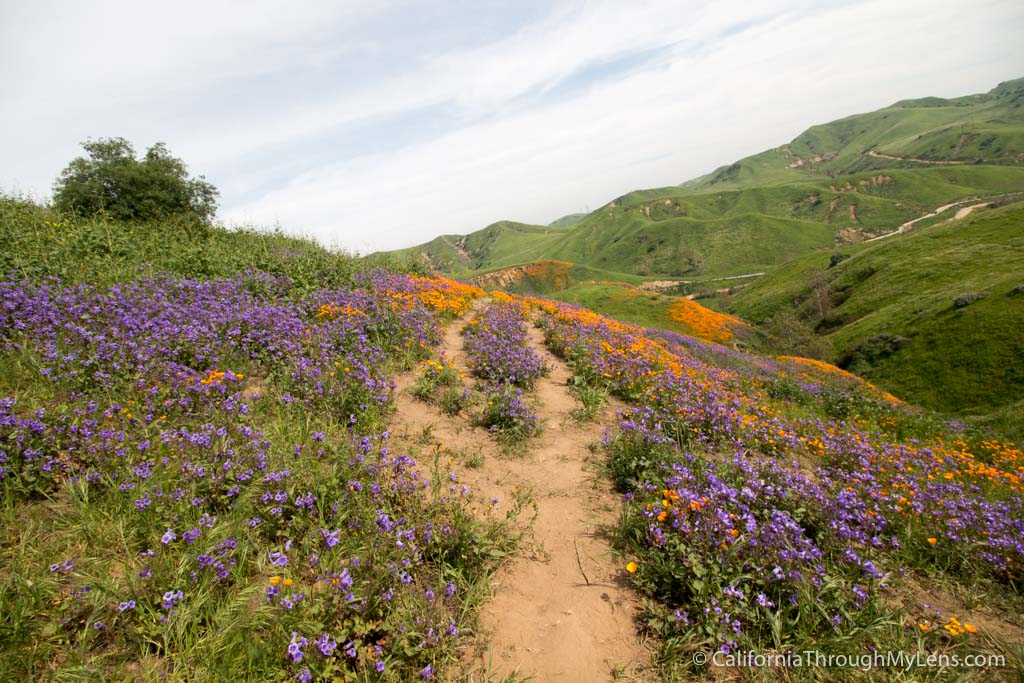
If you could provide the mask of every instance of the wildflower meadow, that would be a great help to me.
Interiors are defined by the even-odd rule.
[[[1024,570],[1024,453],[1016,444],[963,431],[963,426],[927,415],[832,365],[801,358],[759,358],[710,341],[627,325],[570,305],[534,300],[550,348],[570,363],[577,380],[625,400],[618,427],[604,433],[605,469],[624,498],[616,539],[633,584],[647,596],[642,621],[659,640],[661,664],[672,675],[700,675],[691,655],[699,651],[798,651],[811,647],[850,654],[881,650],[933,652],[1000,652],[1020,672],[1019,627],[994,626],[979,637],[979,626],[920,597],[929,593],[961,596],[947,603],[993,608],[1019,604]]]
[[[934,655],[999,655],[1004,664],[977,672],[936,668],[884,674],[899,680],[945,680],[950,675],[1008,677],[1024,672],[1020,614],[1024,614],[1024,453],[1017,444],[923,411],[832,365],[808,358],[759,356],[728,344],[738,323],[687,304],[686,316],[704,321],[704,339],[626,324],[569,304],[499,292],[415,271],[320,255],[312,271],[300,252],[267,247],[264,269],[242,259],[221,273],[155,253],[162,267],[120,264],[107,279],[78,263],[80,245],[103,235],[103,225],[50,224],[0,281],[0,562],[0,680],[90,679],[368,681],[458,679],[468,650],[482,645],[477,618],[492,589],[490,578],[516,550],[518,514],[480,514],[499,500],[462,483],[459,464],[411,452],[392,430],[401,419],[396,379],[403,376],[417,407],[432,403],[453,429],[476,429],[522,471],[549,426],[537,388],[567,393],[582,405],[565,416],[592,422],[593,485],[577,493],[616,511],[617,522],[601,531],[638,608],[635,627],[653,653],[644,672],[668,681],[722,674],[694,654],[815,651],[847,655],[896,650]],[[796,676],[816,680],[858,676],[826,669]],[[505,461],[491,459],[487,476],[501,480]],[[595,590],[575,549],[583,590]],[[557,466],[561,441],[554,439],[547,467]],[[215,231],[207,239],[226,248],[230,238]],[[742,676],[766,681],[773,673],[745,671]],[[458,359],[443,340],[461,339]],[[551,368],[556,359],[562,379],[553,387]]]
[[[393,374],[429,356],[445,321],[466,311],[480,290],[446,280],[374,271],[359,275],[348,288],[295,293],[288,278],[255,272],[203,281],[167,276],[102,287],[12,280],[0,282],[0,330],[5,398],[0,399],[0,489],[4,500],[3,567],[0,677],[10,681],[93,671],[124,678],[144,677],[227,680],[402,680],[431,673],[453,655],[459,633],[471,619],[470,605],[503,540],[498,528],[469,516],[465,490],[450,485],[449,476],[390,448],[387,426]]]

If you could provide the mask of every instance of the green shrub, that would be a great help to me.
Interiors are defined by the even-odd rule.
[[[54,186],[54,203],[57,210],[86,218],[101,215],[117,221],[148,221],[161,220],[176,216],[185,216],[207,225],[215,216],[219,191],[202,177],[190,179],[184,161],[172,156],[164,143],[155,143],[139,160],[131,143],[123,138],[102,138],[81,143],[88,156],[75,158],[62,172]]]
[[[974,292],[972,293],[965,293],[957,296],[954,300],[954,304],[955,308],[960,309],[967,307],[986,297],[989,293],[985,292]]]
[[[835,253],[831,255],[829,263],[829,269],[834,267],[846,259],[850,258],[850,254],[840,253]]]

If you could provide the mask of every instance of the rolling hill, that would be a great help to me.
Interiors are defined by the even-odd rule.
[[[832,342],[840,365],[915,403],[949,413],[976,415],[999,409],[1020,411],[1024,398],[1024,203],[978,210],[956,221],[952,208],[937,223],[885,239],[848,247],[834,255],[818,253],[802,257],[768,274],[737,293],[730,309],[750,322],[764,322],[785,309],[794,309]]]
[[[974,205],[1011,203],[1024,197],[1024,79],[1016,79],[981,94],[952,99],[930,98],[899,101],[886,108],[812,127],[787,144],[737,161],[679,185],[628,192],[583,217],[571,215],[544,227],[503,221],[468,235],[447,235],[395,255],[486,287],[553,297],[648,326],[696,334],[693,322],[713,316],[703,312],[687,323],[683,295],[700,296],[729,289],[709,305],[760,325],[791,309],[831,345],[837,362],[907,400],[950,414],[987,417],[1013,433],[1024,430],[1020,414],[1024,399],[1023,297],[1012,295],[1024,281],[1024,255],[1019,244],[1024,224],[1022,204],[982,210]],[[762,338],[754,328],[735,327],[743,332],[730,338],[757,345]],[[969,306],[955,304],[961,295],[980,297]]]
[[[751,156],[682,185],[631,192],[582,217],[570,214],[545,227],[504,221],[467,235],[444,235],[424,244],[395,252],[401,257],[421,258],[438,271],[465,277],[541,259],[554,259],[640,277],[702,279],[766,271],[812,251],[858,242],[886,232],[941,205],[970,197],[994,195],[1024,190],[1024,78],[1001,84],[988,93],[953,99],[930,98],[901,101],[879,111],[857,115],[808,129],[788,144]]]

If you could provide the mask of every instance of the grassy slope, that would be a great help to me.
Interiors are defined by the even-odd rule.
[[[587,214],[583,213],[573,213],[561,217],[548,224],[549,227],[569,227],[580,222]]]
[[[611,272],[651,277],[705,278],[767,271],[808,252],[834,246],[839,232],[849,228],[866,235],[881,234],[944,203],[967,197],[1024,190],[1024,168],[977,165],[872,171],[835,178],[765,187],[691,191],[669,188],[630,193],[566,229],[501,222],[466,236],[449,235],[393,254],[411,260],[424,253],[432,267],[453,276],[466,277],[542,259],[558,259]]]
[[[944,204],[971,197],[1024,191],[1024,79],[1017,79],[983,94],[947,100],[931,98],[898,102],[887,108],[810,128],[789,144],[754,155],[677,186],[637,191],[624,195],[562,230],[489,228],[464,238],[468,257],[455,254],[449,242],[424,245],[436,268],[461,277],[525,263],[533,259],[556,259],[574,264],[573,273],[585,268],[600,271],[599,276],[574,276],[563,294],[532,281],[518,289],[545,293],[643,324],[666,323],[663,302],[656,298],[631,296],[630,288],[610,282],[673,278],[698,281],[757,272],[776,273],[762,285],[741,294],[733,311],[762,321],[787,301],[807,297],[807,279],[827,269],[828,254],[837,249],[856,254],[876,247],[850,246],[847,242],[885,233]],[[1012,324],[991,297],[949,321],[933,316],[936,329],[929,331],[923,319],[881,312],[870,316],[862,311],[856,325],[836,320],[832,338],[845,356],[860,342],[877,334],[908,329],[922,334],[889,360],[876,359],[863,371],[880,385],[932,407],[968,412],[987,411],[1020,398],[1014,371],[1000,370],[1013,344],[1000,334],[990,335],[968,324],[974,314],[996,325]],[[852,297],[837,308],[837,316],[857,306],[880,306],[891,312],[915,306],[919,289],[885,287],[874,299]],[[942,354],[926,344],[947,329],[959,329],[958,368],[935,366]],[[975,280],[993,280],[1008,272],[998,258],[974,260]],[[971,278],[949,282],[942,276],[933,282],[948,300],[973,285]],[[904,238],[878,244],[894,251]],[[949,217],[952,212],[920,224],[919,229]],[[951,164],[930,164],[910,159],[956,162]],[[954,390],[945,390],[942,382],[954,383]],[[915,276],[900,275],[913,285]],[[845,272],[855,261],[834,271]]]
[[[770,270],[798,256],[849,239],[852,231],[870,235],[887,231],[942,204],[965,197],[1024,190],[1024,79],[1002,84],[988,93],[950,100],[932,98],[900,102],[879,111],[853,116],[809,129],[787,145],[765,151],[678,186],[632,192],[581,218],[573,215],[552,223],[562,230],[502,222],[466,236],[447,236],[400,252],[405,256],[426,253],[434,267],[450,274],[465,276],[540,259],[557,259],[610,271],[652,277],[704,278]],[[870,156],[869,151],[900,157],[955,161],[958,165],[939,165]]]
[[[782,309],[809,300],[813,279],[823,280],[836,306],[823,324],[842,359],[856,371],[907,400],[936,409],[966,413],[984,412],[1024,399],[1024,296],[1010,296],[1009,291],[1024,281],[1024,205],[1014,204],[976,213],[959,221],[919,229],[888,239],[844,249],[852,257],[829,269],[829,254],[814,254],[797,260],[764,277],[737,294],[731,310],[751,321],[763,321]],[[868,358],[854,352],[860,344],[880,334],[895,334],[911,341],[888,357]],[[960,310],[953,305],[957,295],[988,291],[987,297]]]
[[[878,111],[855,115],[808,129],[789,144],[744,159],[683,185],[690,188],[737,187],[786,183],[820,174],[837,175],[884,168],[921,168],[921,163],[866,156],[868,150],[899,157],[992,164],[1020,164],[1024,147],[1024,78],[1000,84],[988,93],[952,99],[928,98],[901,101]],[[832,158],[786,168],[801,159],[807,161],[825,154]]]
[[[398,260],[388,254],[358,260],[354,255],[327,249],[312,240],[288,236],[278,231],[247,229],[230,230],[172,221],[155,224],[133,224],[121,225],[95,220],[62,217],[47,208],[19,198],[0,195],[0,277],[13,272],[17,278],[33,279],[44,275],[55,275],[70,283],[86,282],[98,285],[134,280],[154,272],[165,271],[196,278],[229,276],[252,269],[288,276],[300,290],[334,286],[348,281],[354,272],[376,265],[398,267]]]
[[[315,490],[322,501],[319,510],[303,518],[298,504],[289,509],[287,522],[268,522],[254,532],[248,518],[259,509],[251,506],[258,499],[258,491],[246,492],[232,505],[214,508],[217,504],[194,498],[185,517],[198,516],[204,504],[218,514],[200,545],[228,534],[237,541],[239,564],[230,571],[235,578],[223,584],[181,583],[185,570],[197,561],[187,539],[167,548],[156,542],[169,523],[177,525],[180,518],[173,507],[156,505],[143,515],[138,503],[130,502],[138,493],[113,491],[119,477],[105,476],[103,484],[65,485],[33,500],[8,500],[0,546],[0,567],[10,579],[0,597],[10,624],[5,633],[14,637],[0,639],[0,671],[12,680],[56,676],[107,678],[157,678],[176,677],[238,680],[247,677],[275,680],[292,677],[299,668],[309,665],[318,675],[325,670],[327,658],[316,653],[315,642],[307,643],[307,658],[291,667],[284,651],[293,628],[312,638],[317,632],[355,634],[363,645],[375,637],[385,649],[389,672],[383,680],[411,680],[428,656],[434,665],[455,667],[457,652],[442,644],[421,655],[415,643],[431,623],[440,628],[450,606],[459,610],[451,620],[466,632],[473,626],[472,614],[479,605],[490,559],[506,554],[514,541],[509,527],[476,521],[460,504],[444,496],[447,470],[437,469],[428,473],[433,482],[442,482],[423,501],[410,490],[406,496],[401,489],[381,506],[379,499],[347,495],[354,490],[348,482],[366,473],[347,469],[362,461],[346,445],[351,440],[350,425],[343,418],[349,412],[316,398],[285,402],[280,393],[289,374],[285,365],[277,372],[270,371],[273,356],[258,356],[244,363],[240,355],[230,367],[244,370],[249,382],[262,376],[261,391],[269,401],[251,397],[253,409],[243,421],[266,431],[270,472],[290,471],[290,493]],[[250,269],[259,258],[277,271],[301,278],[367,266],[367,262],[323,250],[315,243],[256,232],[236,232],[212,229],[201,235],[185,226],[119,226],[92,221],[68,225],[44,209],[0,198],[0,225],[9,250],[3,253],[6,264],[30,277],[46,277],[47,273],[67,273],[72,279],[88,274],[101,276],[97,284],[139,275],[138,267],[147,261],[166,267],[179,266],[179,273],[202,279],[213,266],[229,273]],[[835,508],[811,486],[792,487],[776,504],[770,495],[761,495],[754,513],[772,519],[772,504],[793,512],[785,512],[800,538],[812,538],[825,549],[822,561],[829,561],[830,581],[821,591],[801,593],[800,599],[820,608],[794,611],[775,622],[782,625],[781,636],[795,647],[831,648],[841,651],[865,647],[865,643],[906,651],[924,644],[948,654],[955,647],[957,653],[1008,652],[1012,663],[1020,660],[996,628],[982,640],[947,640],[936,623],[936,636],[925,642],[915,625],[919,606],[906,601],[910,610],[907,619],[895,611],[890,590],[884,595],[885,611],[865,610],[848,586],[854,581],[867,584],[858,567],[840,564],[841,547],[821,534],[818,520]],[[717,623],[708,630],[679,628],[678,634],[692,629],[693,639],[671,640],[670,627],[680,621],[669,617],[674,607],[688,607],[696,617],[712,595],[718,600],[725,586],[739,586],[753,595],[761,575],[751,575],[746,556],[716,553],[720,546],[700,539],[689,545],[664,545],[645,542],[652,521],[640,512],[652,491],[638,491],[630,509],[624,509],[617,535],[620,550],[639,560],[639,572],[633,575],[637,585],[656,599],[665,601],[664,593],[651,589],[671,581],[683,586],[697,586],[691,566],[681,562],[678,553],[685,550],[687,563],[697,556],[708,573],[699,590],[674,592],[688,602],[653,602],[645,607],[645,627],[663,624],[665,676],[674,680],[672,655],[681,661],[692,659],[689,649],[706,649]],[[437,554],[428,556],[431,567],[418,568],[415,585],[394,602],[387,620],[359,621],[365,611],[354,618],[336,603],[327,602],[330,591],[317,590],[313,577],[326,571],[325,566],[358,567],[351,559],[369,551],[379,567],[400,559],[399,545],[370,540],[381,514],[402,515],[404,527],[445,525],[447,536],[458,539],[459,545],[442,546]],[[720,378],[713,362],[698,375],[702,384],[721,383],[722,393],[741,392],[771,408],[777,406],[831,419],[835,417],[833,398],[851,399],[859,409],[872,409],[858,425],[870,425],[883,418],[895,434],[896,418],[901,428],[926,429],[930,423],[883,404],[859,387],[848,387],[828,372],[833,391],[814,395],[780,374],[752,383],[729,380],[733,370],[747,366],[762,376],[758,359],[698,344],[706,358],[716,358],[726,372]],[[971,589],[964,601],[984,610],[986,632],[995,615],[1016,606],[1019,596],[1007,592],[1007,584],[991,582],[972,569],[957,574],[958,546],[949,551],[944,541],[941,555],[933,554],[923,539],[946,522],[927,513],[888,527],[899,533],[900,544],[884,544],[891,554],[870,556],[885,569],[908,566],[938,580],[928,595],[929,600],[952,579],[955,586]],[[744,470],[729,466],[716,449],[696,441],[686,445],[700,459],[677,460],[688,465],[680,471],[706,471],[716,477],[711,495],[720,495],[724,505],[732,504],[738,490],[773,485],[773,470],[757,468],[748,481]],[[676,421],[677,405],[664,398],[665,376],[649,372],[652,392],[644,391],[642,382],[601,379],[584,374],[596,364],[574,362],[575,388],[591,388],[600,398],[607,386],[619,397],[648,400],[662,395],[660,409],[672,406],[664,422]],[[622,484],[630,480],[620,473],[644,473],[635,479],[647,482],[649,473],[661,473],[664,450],[654,444],[630,450],[621,430],[609,446],[609,471]],[[43,381],[36,365],[26,363],[23,378],[32,388],[43,387],[42,403],[58,417],[77,407],[73,402],[91,400],[90,394],[74,396],[65,384]],[[112,434],[127,434],[130,453],[141,453],[143,441],[155,453],[176,457],[172,442],[149,442],[146,421],[121,416],[127,409],[118,412]],[[337,548],[324,550],[321,540],[328,499],[344,497],[345,519],[371,531],[342,534]],[[283,578],[286,588],[295,577],[296,588],[312,586],[304,606],[296,610],[278,610],[260,594]],[[115,402],[135,406],[135,400],[121,397],[156,396],[133,375],[127,372],[115,390],[93,391],[102,406]],[[154,613],[164,587],[185,585],[185,598],[171,615],[178,615],[170,629],[158,626]],[[190,398],[170,419],[175,428],[199,430],[206,419],[232,419],[196,410],[197,402]],[[174,490],[180,483],[190,487],[191,469],[159,466],[147,485],[160,490]],[[770,637],[754,628],[776,619],[772,611],[752,608],[741,615],[754,645],[771,647]],[[429,605],[421,588],[450,579],[456,582],[459,603],[439,602]],[[305,563],[295,561],[282,571],[263,559],[273,547],[282,547],[296,558],[320,557],[321,565],[304,569]],[[395,575],[371,570],[361,575],[356,589],[368,595],[378,594],[387,581],[399,581]],[[846,478],[828,474],[838,487],[822,491],[874,497],[870,482],[848,487]],[[767,431],[742,460],[757,464],[769,447],[775,449],[774,431]],[[601,296],[601,283],[588,283],[566,290],[582,297]],[[850,617],[845,633],[826,625],[834,610]],[[210,252],[208,261],[175,260],[201,246]],[[46,565],[64,558],[77,561],[77,568],[57,573]],[[86,601],[70,594],[85,579],[93,589]],[[11,363],[3,363],[0,383],[20,373]],[[593,347],[609,355],[626,351],[626,345],[609,346],[606,352],[600,344]],[[793,392],[775,397],[762,389],[782,386]],[[148,545],[157,546],[156,560],[146,560],[148,554],[139,552]],[[706,516],[719,514],[718,499],[704,508]],[[671,298],[654,295],[650,299],[661,310]],[[146,457],[159,461],[159,455],[128,455],[125,464]],[[145,571],[156,578],[150,583],[140,581],[146,574],[136,573],[145,561]],[[389,374],[404,366],[396,357],[391,365],[383,366]],[[693,430],[713,434],[702,417]],[[381,415],[359,408],[360,419],[375,419]],[[211,449],[201,443],[193,444],[219,458],[220,446]],[[31,350],[32,344],[12,345],[6,352]],[[660,505],[662,486],[655,486],[651,500]],[[914,480],[900,468],[895,476],[903,483]],[[637,315],[646,309],[628,304],[623,311]],[[661,419],[656,430],[670,439],[683,436],[661,429]],[[117,607],[118,600],[133,597],[131,606]],[[683,499],[689,515],[701,511]],[[111,625],[100,629],[93,626],[102,617]],[[897,580],[914,581],[902,571],[895,574]],[[232,410],[215,403],[218,413],[230,414]],[[327,458],[314,451],[320,447],[329,448]],[[250,457],[240,447],[235,459]],[[693,403],[701,400],[703,391],[693,393]],[[390,325],[381,324],[375,333],[381,335]],[[787,474],[784,483],[803,480]],[[394,486],[397,479],[397,466],[389,481]],[[769,543],[763,544],[769,553],[778,551]],[[90,325],[89,316],[82,316],[82,326]],[[763,524],[771,536],[780,532]],[[416,359],[412,354],[404,362],[407,366]],[[379,612],[381,602],[368,603]],[[626,394],[626,386],[633,386],[634,395]],[[424,614],[438,621],[424,623]],[[325,678],[346,665],[338,664]],[[950,525],[949,536],[960,531]],[[228,347],[217,351],[229,357]],[[778,462],[772,457],[763,459],[764,463]],[[369,656],[372,647],[359,648]],[[958,610],[954,612],[967,620],[967,614]],[[766,410],[763,415],[773,415],[779,411]],[[338,655],[334,662],[349,662]],[[994,514],[992,522],[1005,522]],[[283,305],[287,298],[270,302]],[[659,571],[667,578],[657,578],[654,572]],[[422,570],[436,568],[436,575]],[[87,607],[74,606],[80,599]],[[627,353],[637,353],[631,344]],[[604,293],[615,298],[613,289]],[[960,541],[965,548],[971,539]],[[654,319],[641,324],[658,324]],[[396,342],[392,348],[406,348]],[[749,409],[737,401],[740,410]],[[780,546],[787,553],[792,546]],[[649,350],[651,345],[636,345]],[[703,478],[696,485],[705,486]],[[755,402],[750,409],[759,410]]]
[[[529,262],[545,257],[551,244],[564,235],[564,228],[531,225],[507,221],[501,221],[468,235],[443,235],[425,244],[388,253],[402,260],[422,260],[434,269],[458,277],[466,277],[500,267]]]
[[[555,299],[579,305],[590,310],[600,311],[605,315],[646,327],[653,327],[682,332],[686,332],[669,317],[668,308],[673,298],[653,292],[648,292],[621,282],[595,281],[581,283],[550,295]]]
[[[0,351],[0,566],[5,580],[0,589],[0,680],[291,680],[308,664],[318,680],[413,680],[425,664],[444,665],[444,641],[419,649],[421,632],[453,625],[468,633],[488,580],[468,558],[502,552],[477,532],[491,523],[475,520],[462,501],[420,492],[420,471],[435,482],[448,482],[431,455],[406,470],[417,482],[403,490],[399,468],[381,468],[384,498],[354,495],[353,480],[377,488],[353,442],[353,431],[370,443],[387,427],[389,415],[358,376],[395,376],[429,354],[428,317],[391,314],[395,295],[382,278],[367,296],[367,323],[357,322],[363,342],[315,313],[322,297],[348,296],[355,273],[376,264],[307,240],[254,230],[235,231],[170,222],[134,225],[64,218],[29,201],[0,195],[0,276],[26,282],[5,282]],[[358,584],[358,555],[382,566],[405,564],[421,583],[407,592],[395,574],[369,569],[372,581],[393,579],[395,599],[375,615],[368,603],[357,613],[336,603],[323,576],[352,576],[359,595],[376,596],[385,588]],[[375,529],[383,513],[408,528],[446,529],[433,538],[460,538],[464,529],[474,533],[459,552],[425,550],[413,563],[389,535],[383,544],[352,528]],[[381,638],[388,674],[372,678],[348,656],[329,662],[311,649],[319,626],[340,640]],[[41,318],[58,320],[61,380],[41,373],[53,362]],[[457,559],[462,565],[446,571],[459,597],[434,601],[423,594],[423,585],[445,586],[445,577],[431,572]],[[293,631],[307,632],[310,642],[300,667],[284,655]],[[276,480],[289,501],[268,514],[260,496]],[[39,295],[35,286],[56,276],[71,286],[63,294]],[[281,599],[294,579],[297,609],[272,599],[271,588],[281,584]],[[324,524],[352,525],[331,544],[321,541]],[[302,375],[331,358],[346,371]],[[456,620],[428,620],[458,599]],[[278,550],[293,554],[291,565],[269,564],[268,555]],[[185,279],[139,281],[157,271],[169,271]],[[289,283],[246,273],[254,268],[289,277]],[[205,279],[238,276],[238,281],[216,283],[213,297]],[[183,532],[182,541],[160,539],[171,526]],[[441,284],[431,302],[453,303]],[[170,609],[165,592],[177,588],[180,602]],[[120,444],[116,458],[105,443]]]
[[[644,280],[639,277],[556,260],[540,260],[514,266],[501,268],[476,275],[470,281],[485,289],[498,289],[514,293],[532,295],[557,296],[558,292],[588,283],[612,281],[616,284],[627,286],[640,283]]]
[[[569,303],[647,328],[654,328],[692,336],[703,340],[724,343],[739,342],[748,347],[760,347],[760,339],[756,331],[728,314],[723,314],[698,302],[686,300],[682,297],[647,290],[629,283],[604,280],[586,280],[541,293],[549,298]],[[526,293],[536,293],[527,289],[518,289]]]

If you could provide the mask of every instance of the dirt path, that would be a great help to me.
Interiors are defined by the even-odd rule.
[[[964,218],[966,217],[976,209],[983,208],[991,206],[992,202],[982,202],[984,203],[975,204],[959,208],[956,212],[953,218],[943,222],[946,223]]]
[[[615,418],[610,406],[596,423],[575,424],[568,415],[578,405],[565,388],[571,372],[561,361],[549,357],[552,374],[540,380],[532,394],[543,421],[543,433],[527,442],[523,455],[506,454],[483,428],[473,427],[465,416],[451,418],[407,394],[415,373],[396,378],[398,386],[396,423],[402,439],[422,438],[425,427],[440,446],[476,459],[477,467],[454,464],[460,479],[472,487],[481,502],[497,498],[498,514],[510,507],[514,496],[528,494],[534,501],[536,516],[519,555],[493,577],[493,598],[483,606],[480,621],[481,642],[478,651],[465,664],[468,676],[483,675],[494,681],[510,675],[529,676],[538,681],[636,680],[648,662],[647,652],[635,633],[636,600],[625,584],[623,562],[613,557],[604,530],[616,521],[618,496],[589,467],[589,447]],[[461,334],[462,321],[455,321],[447,330],[442,347],[458,369],[469,375]],[[539,330],[530,329],[530,344],[536,353],[546,355]]]
[[[866,240],[866,242],[876,241],[907,232],[920,222],[938,215],[954,207],[981,199],[981,197],[974,196],[962,199],[939,207],[934,210],[900,225],[896,230]],[[959,209],[953,218],[942,223],[947,223],[953,220],[957,220],[967,216],[975,209],[990,205],[991,201],[981,203]],[[986,199],[991,200],[1020,194],[1014,192],[988,196]]]
[[[872,157],[890,159],[890,160],[907,161],[920,163],[938,165],[962,165],[968,162],[963,161],[947,160],[933,160],[917,158],[896,156],[882,153],[872,150],[868,150],[867,155]]]
[[[471,261],[471,256],[463,247],[456,243],[451,241],[448,237],[442,235],[441,238],[444,242],[456,252],[458,256],[466,262]]]

